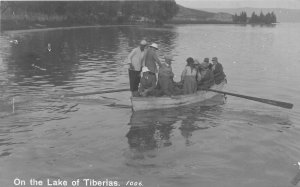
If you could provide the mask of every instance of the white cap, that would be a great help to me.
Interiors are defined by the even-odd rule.
[[[145,65],[142,69],[142,73],[150,71]]]
[[[142,40],[140,43],[140,45],[147,45],[147,41],[146,40]]]
[[[158,49],[158,45],[155,43],[153,43],[149,46],[157,49]]]

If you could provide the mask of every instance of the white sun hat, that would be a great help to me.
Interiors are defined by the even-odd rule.
[[[149,46],[157,49],[158,49],[158,45],[155,43],[153,43]]]

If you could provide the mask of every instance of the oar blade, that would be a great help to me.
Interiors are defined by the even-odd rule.
[[[279,101],[267,100],[265,103],[272,105],[277,106],[284,108],[291,109],[293,108],[293,104]]]
[[[207,91],[210,91],[224,94],[238,97],[259,102],[272,105],[288,109],[292,109],[293,108],[293,104],[280,101],[271,100],[267,99],[260,98],[249,96],[238,94],[222,91],[210,89],[207,89]]]

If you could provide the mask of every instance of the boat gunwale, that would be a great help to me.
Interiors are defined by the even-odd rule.
[[[131,97],[132,100],[137,101],[144,101],[149,100],[149,101],[153,100],[157,101],[158,100],[167,100],[165,99],[172,100],[179,100],[188,98],[197,97],[200,95],[204,95],[203,94],[211,91],[200,90],[195,93],[189,94],[178,95],[170,96],[164,96],[158,97],[154,96],[146,97]]]
[[[147,101],[155,100],[157,102],[159,100],[164,100],[165,102],[166,98],[168,100],[178,100],[190,98],[197,97],[200,95],[204,95],[204,94],[212,92],[213,91],[203,90],[198,90],[197,92],[190,94],[185,94],[170,96],[164,96],[158,97],[154,96],[146,97],[130,97],[131,100],[136,101]],[[218,86],[223,86],[227,83],[224,81],[219,84],[216,84],[211,87]]]

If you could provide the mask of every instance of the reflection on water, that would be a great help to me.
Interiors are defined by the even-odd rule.
[[[217,126],[215,120],[218,116],[217,113],[222,114],[222,109],[218,105],[222,104],[224,100],[223,95],[216,95],[210,104],[206,106],[192,105],[184,107],[165,110],[141,111],[133,112],[131,116],[129,124],[130,128],[128,133],[126,135],[132,155],[129,157],[134,160],[137,159],[145,159],[145,157],[155,157],[157,150],[165,148],[173,145],[172,140],[172,136],[179,130],[181,135],[185,140],[185,145],[188,146],[194,143],[190,140],[194,131],[206,129]]]
[[[130,125],[130,129],[126,136],[127,137],[130,148],[136,149],[138,151],[143,152],[145,151],[172,145],[170,141],[170,134],[172,133],[172,129],[174,129],[174,123],[179,119],[173,118],[169,115],[163,116],[157,116],[158,113],[154,112],[134,112],[131,117],[129,125]]]

